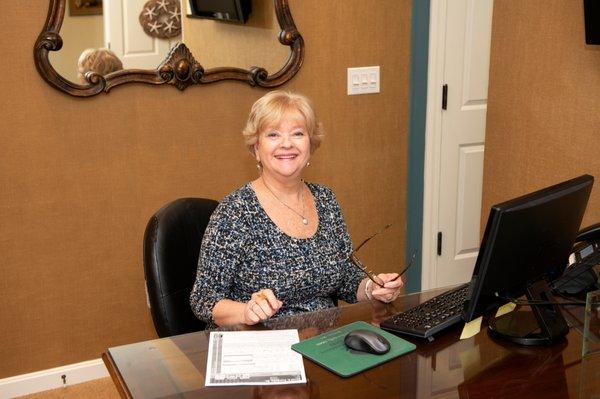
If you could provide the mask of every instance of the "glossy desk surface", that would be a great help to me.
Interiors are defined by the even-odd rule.
[[[492,340],[484,329],[471,339],[459,340],[463,323],[437,335],[433,342],[402,336],[417,345],[417,350],[349,378],[342,378],[304,358],[304,362],[308,383],[303,385],[212,387],[204,387],[209,332],[199,332],[116,347],[108,349],[103,358],[116,385],[123,397],[144,398],[299,398],[362,398],[600,398],[600,354],[582,361],[581,356],[583,310],[579,309],[566,309],[565,316],[572,327],[565,340],[550,347],[525,348]],[[288,318],[276,319],[252,329],[271,329],[298,328],[301,340],[358,320],[363,320],[377,325],[382,319],[426,300],[444,290],[436,290],[400,297],[393,304],[363,303]]]

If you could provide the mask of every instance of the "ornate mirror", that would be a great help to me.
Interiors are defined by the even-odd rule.
[[[272,0],[254,0],[258,22],[254,21],[254,28],[263,30],[261,35],[271,35],[271,31],[263,29],[272,15],[268,15],[273,9],[277,22],[279,49],[288,47],[287,60],[283,57],[283,66],[275,72],[271,72],[277,67],[262,64],[250,67],[201,65],[185,42],[195,43],[202,41],[187,35],[201,33],[207,40],[218,41],[219,37],[215,32],[224,32],[229,45],[222,46],[223,52],[236,54],[245,50],[250,53],[261,53],[247,47],[242,40],[246,28],[222,22],[217,22],[216,28],[201,30],[185,15],[181,15],[181,24],[186,40],[173,46],[158,67],[154,69],[123,69],[104,75],[90,71],[82,77],[83,83],[75,82],[58,68],[54,67],[52,60],[56,60],[57,52],[63,48],[63,37],[59,34],[65,18],[66,0],[49,0],[48,16],[43,29],[35,43],[34,58],[37,69],[44,80],[57,89],[74,96],[87,97],[110,91],[113,87],[128,83],[143,83],[155,85],[171,84],[182,90],[191,85],[200,85],[225,80],[233,80],[244,81],[252,86],[275,87],[285,83],[295,75],[302,65],[304,54],[304,42],[294,23],[287,0],[273,0],[272,8],[264,3]],[[230,58],[198,53],[200,60],[205,59],[216,62],[228,63]],[[236,41],[235,35],[241,39],[236,48],[230,45]],[[194,51],[205,52],[201,47],[193,46]],[[169,0],[181,4],[188,0]],[[143,9],[140,15],[140,24],[143,17]],[[222,48],[220,44],[212,47]],[[166,3],[162,0],[158,4]],[[275,37],[272,42],[277,42]],[[246,60],[247,56],[240,59]]]

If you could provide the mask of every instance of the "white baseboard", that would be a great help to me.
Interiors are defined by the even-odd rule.
[[[62,387],[66,385],[72,385],[109,376],[108,372],[101,358],[83,362],[25,374],[7,378],[0,379],[0,399],[11,398]]]

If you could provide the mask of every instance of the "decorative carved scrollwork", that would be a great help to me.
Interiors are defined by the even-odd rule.
[[[182,90],[191,85],[201,83],[202,76],[204,75],[204,69],[195,59],[185,44],[180,43],[171,49],[167,57],[158,68],[158,73],[162,80],[166,83],[175,85],[178,89]]]
[[[281,69],[270,76],[264,68],[254,66],[247,70],[241,68],[223,67],[204,69],[195,59],[183,42],[172,48],[166,58],[156,70],[131,69],[114,72],[104,76],[91,72],[85,73],[86,85],[80,85],[63,78],[51,65],[48,58],[49,51],[59,51],[62,47],[62,39],[59,34],[65,11],[65,0],[49,0],[49,8],[47,20],[34,46],[34,59],[36,67],[42,78],[55,88],[74,96],[87,97],[103,92],[109,92],[113,87],[128,83],[143,83],[157,85],[170,84],[182,90],[191,85],[205,84],[225,80],[236,80],[243,81],[251,85],[270,88],[281,85],[293,77],[302,66],[304,55],[304,42],[293,21],[287,0],[274,0],[275,12],[281,29],[279,40],[281,44],[290,47],[290,55]]]

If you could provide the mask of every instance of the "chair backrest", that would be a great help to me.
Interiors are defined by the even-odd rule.
[[[149,303],[154,325],[159,337],[163,337],[202,330],[206,325],[194,315],[189,304],[189,298],[196,276],[200,246],[208,221],[218,202],[210,199],[192,198],[181,198],[167,204],[157,211],[150,219],[147,225],[144,236],[144,272]]]

